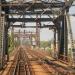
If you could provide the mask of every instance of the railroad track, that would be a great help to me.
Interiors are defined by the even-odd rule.
[[[30,63],[26,54],[24,50],[23,49],[22,47],[19,51],[19,53],[16,64],[15,65],[12,75],[34,75],[31,69],[30,64]],[[11,75],[11,74],[10,73],[10,75]]]
[[[9,75],[39,75],[35,72],[37,71],[34,69],[37,69],[32,67],[35,66],[34,62],[35,64],[36,62],[37,66],[41,67],[41,68],[44,74],[45,72],[45,75],[71,75],[69,74],[58,71],[61,69],[62,71],[62,68],[58,67],[57,66],[52,64],[53,65],[48,64],[42,60],[40,56],[42,55],[38,55],[40,54],[32,51],[27,50],[26,48],[24,49],[25,48],[20,48],[20,51],[19,49],[18,54],[15,60],[13,66],[14,64],[13,69],[14,70],[11,70]],[[43,75],[42,73],[41,75]],[[30,57],[31,57],[31,58],[30,59]],[[32,59],[32,60],[31,61],[31,59]],[[34,60],[35,59],[37,60]],[[56,67],[57,67],[57,68],[56,69]],[[40,71],[39,70],[39,72],[40,72]]]
[[[38,65],[40,65],[45,72],[46,73],[48,74],[46,75],[54,75],[51,71],[50,69],[49,71],[49,69],[45,64],[38,53],[37,55],[34,51],[33,53],[30,51],[28,51],[28,53],[33,57],[31,58],[36,59],[37,57],[37,61],[36,61]],[[34,60],[34,61],[35,61],[36,60]],[[27,53],[27,52],[26,52],[26,53]]]
[[[14,75],[14,74],[16,71],[17,66],[18,62],[19,51],[17,51],[16,56],[15,54],[14,60],[13,60],[10,68],[8,73],[6,74],[9,75]]]
[[[33,59],[38,58],[37,56],[27,52],[27,50],[25,50],[21,52],[20,53],[25,56],[22,57],[24,62],[26,62],[26,66],[29,67],[25,69],[28,70],[26,75],[35,75],[35,73],[36,72],[32,71],[32,67],[30,66],[32,66],[30,61],[28,55],[32,55],[31,56]],[[36,62],[37,64],[41,66],[41,68],[45,71],[43,72],[48,74],[46,75],[54,75],[50,72],[52,71],[48,71],[50,70],[45,66],[42,64],[44,63],[39,61],[38,63],[36,60],[30,60]],[[26,58],[26,59],[25,60],[25,58]],[[25,71],[24,70],[24,72],[25,72]],[[20,74],[20,73],[19,72],[19,74]],[[24,74],[23,73],[23,75],[24,75]]]
[[[50,63],[52,64],[50,64],[46,63],[42,64],[42,67],[44,70],[52,75],[56,75],[57,72],[57,75],[59,74],[62,75],[70,75],[68,71],[67,73],[67,69],[65,69],[57,65]],[[36,58],[36,57],[41,59],[39,60],[45,61],[42,59],[41,58],[41,53],[38,53],[30,50],[28,51],[30,55],[34,58]],[[51,72],[51,70],[54,70],[54,73]],[[44,55],[42,53],[43,57],[44,59]],[[49,62],[50,62],[50,61],[49,60]],[[42,63],[43,63],[43,62],[42,61]]]

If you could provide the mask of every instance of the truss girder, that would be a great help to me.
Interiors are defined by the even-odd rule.
[[[43,8],[50,7],[54,8],[52,7],[56,8],[54,7],[58,8],[56,7],[60,8],[58,7],[63,7],[65,3],[63,2],[59,2],[61,3],[57,2],[47,3],[39,2],[41,3],[33,3],[28,2],[24,3],[5,3],[7,4],[3,3],[1,6],[5,7],[6,6],[10,6],[12,8],[18,8],[22,7],[26,8],[31,5],[32,5],[31,8],[38,9]]]
[[[9,18],[9,20],[7,21],[12,22],[37,22],[35,21],[44,22],[53,21],[53,19],[51,18],[37,18],[39,19],[33,18]]]
[[[45,25],[43,26],[38,26],[38,28],[48,28],[53,29],[57,27],[54,25]],[[36,26],[28,26],[16,25],[11,25],[11,27],[18,27],[29,28],[36,28]]]
[[[30,12],[32,11],[27,12],[26,10],[26,12],[20,11],[15,12],[11,12],[8,14],[5,15],[37,15],[35,14],[40,15],[42,13],[46,15],[47,14],[52,14],[52,12],[53,11],[49,10],[43,13],[43,11],[38,11]]]

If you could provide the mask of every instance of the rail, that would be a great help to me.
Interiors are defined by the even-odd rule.
[[[28,57],[26,53],[25,50],[23,50],[22,48],[19,51],[18,55],[17,55],[18,56],[16,62],[15,62],[15,67],[14,67],[13,73],[11,72],[10,75],[34,75],[34,72],[32,72],[31,67]],[[12,73],[12,74],[11,74]]]
[[[15,67],[13,71],[12,75],[16,75],[17,68],[18,66],[19,54],[20,53],[18,53],[16,62]]]

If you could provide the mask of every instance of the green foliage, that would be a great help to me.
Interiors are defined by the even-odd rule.
[[[14,43],[15,47],[19,46],[20,45],[20,41],[18,40],[14,40]]]
[[[51,45],[51,41],[41,41],[40,44],[40,46],[44,48],[49,47],[50,49]]]
[[[14,48],[14,40],[12,36],[12,35],[9,34],[8,36],[8,40],[9,52],[11,52]]]

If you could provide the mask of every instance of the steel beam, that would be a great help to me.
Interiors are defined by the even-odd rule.
[[[36,9],[45,8],[50,6],[51,8],[55,7],[53,8],[57,7],[55,8],[59,7],[57,8],[62,7],[63,7],[65,3],[63,2],[54,2],[50,3],[52,2],[44,3],[43,2],[37,3],[33,3],[35,4],[28,2],[24,3],[9,3],[3,4],[5,3],[1,4],[0,5],[1,6],[6,7],[7,6],[11,6],[11,9],[13,7],[18,8],[22,7],[25,8],[29,6],[30,5],[32,5],[31,8],[35,7],[33,8]]]
[[[53,14],[51,10],[48,10],[43,13],[43,11],[37,11],[31,12],[33,11],[26,12],[20,11],[16,13],[17,12],[13,13],[15,12],[8,12],[10,13],[5,15],[37,15],[35,14],[40,15],[42,13],[45,15],[49,14]]]
[[[39,19],[33,18],[9,18],[8,21],[11,22],[37,22],[35,21],[44,22],[53,21],[53,19],[51,18],[37,18]]]
[[[56,28],[55,25],[45,25],[43,26],[38,26],[38,28],[48,28],[52,29]],[[18,27],[29,28],[36,28],[36,26],[28,26],[16,25],[11,25],[11,27]]]

